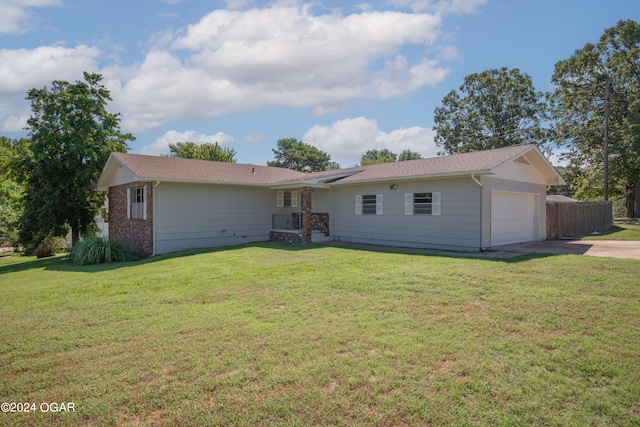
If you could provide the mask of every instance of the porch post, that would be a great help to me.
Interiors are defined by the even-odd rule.
[[[312,191],[311,187],[303,187],[302,194],[302,210],[303,214],[302,225],[302,237],[303,243],[311,243],[312,227],[311,213],[312,211]]]

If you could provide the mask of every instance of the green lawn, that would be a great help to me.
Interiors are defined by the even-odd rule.
[[[598,234],[581,236],[577,239],[584,240],[602,240],[635,241],[640,241],[640,225],[632,223],[618,222],[610,229],[599,233]]]
[[[358,250],[341,247],[258,244],[222,250],[192,251],[139,262],[83,267],[72,266],[60,257],[38,260],[28,257],[0,258],[0,402],[34,402],[39,410],[34,413],[0,413],[0,425],[53,425],[298,426],[321,425],[356,426],[640,426],[640,261],[589,257],[532,255],[508,260],[480,259]],[[75,413],[42,413],[41,403],[73,402]]]

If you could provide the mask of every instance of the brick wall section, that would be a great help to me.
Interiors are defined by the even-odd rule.
[[[109,238],[116,239],[123,241],[127,245],[134,256],[140,258],[146,258],[152,255],[153,251],[153,188],[152,183],[135,182],[125,184],[109,188]],[[140,187],[146,186],[145,192],[147,207],[147,216],[146,220],[138,219],[131,219],[127,218],[127,189]]]
[[[295,243],[302,243],[302,234],[297,231],[289,231],[291,232],[277,230],[279,231],[270,230],[270,241],[282,242]]]
[[[312,230],[318,230],[323,232],[327,237],[330,233],[329,227],[330,223],[330,219],[329,213],[311,213],[311,224]],[[292,213],[292,220],[291,224],[293,229],[300,229],[299,213]]]
[[[312,225],[311,219],[312,205],[312,189],[309,187],[303,187],[302,194],[302,233],[303,243],[311,243]]]

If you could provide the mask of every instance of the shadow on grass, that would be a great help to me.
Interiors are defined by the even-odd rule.
[[[260,248],[290,252],[313,250],[325,248],[335,248],[350,251],[363,251],[379,253],[390,253],[416,256],[458,258],[466,258],[506,263],[514,263],[553,256],[558,256],[558,254],[544,254],[540,253],[522,254],[508,257],[492,256],[492,252],[461,252],[395,247],[389,247],[374,245],[354,244],[333,242],[310,244],[264,242],[233,246],[191,249],[164,254],[137,261],[107,263],[92,265],[73,265],[68,258],[68,254],[58,255],[53,257],[38,259],[33,256],[14,255],[11,260],[5,259],[6,266],[0,263],[0,274],[11,273],[31,270],[35,269],[70,272],[87,273],[98,273],[134,267],[171,259],[175,259],[197,255],[240,250],[248,248]]]
[[[239,250],[250,247],[261,247],[272,250],[295,251],[302,251],[318,247],[314,245],[310,245],[267,242],[263,243],[250,243],[242,245],[232,246],[203,248],[183,250],[155,256],[146,259],[123,262],[118,262],[89,265],[74,265],[68,258],[68,254],[62,254],[51,257],[38,259],[34,256],[18,255],[0,258],[5,261],[0,263],[0,274],[26,271],[35,269],[71,272],[95,273],[133,267],[157,262],[165,260],[186,257],[201,254],[232,251]]]
[[[330,242],[321,244],[315,247],[327,246],[325,247],[334,247],[347,250],[363,251],[381,253],[387,253],[428,257],[441,257],[459,259],[461,258],[506,263],[516,263],[536,259],[555,257],[561,255],[556,253],[540,253],[536,252],[524,253],[518,253],[514,252],[505,256],[504,252],[497,250],[495,251],[491,250],[483,252],[462,252],[431,249],[422,249],[361,244],[341,243]]]
[[[619,225],[615,225],[611,228],[607,230],[598,232],[597,234],[591,234],[571,237],[576,240],[587,240],[591,239],[602,240],[622,240],[631,241],[640,240],[640,225],[621,223]]]

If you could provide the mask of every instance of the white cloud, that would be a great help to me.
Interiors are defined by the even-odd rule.
[[[254,0],[225,0],[226,5],[228,9],[241,9],[247,7],[252,6],[255,4]]]
[[[424,57],[425,47],[436,42],[439,36],[440,16],[394,12],[366,12],[344,16],[338,12],[313,16],[308,5],[300,5],[296,2],[277,2],[268,8],[243,10],[215,10],[177,36],[171,30],[155,38],[156,48],[150,51],[134,76],[123,84],[119,93],[113,95],[124,118],[123,127],[132,131],[143,131],[155,128],[170,120],[185,118],[209,118],[231,113],[272,107],[295,108],[312,108],[317,115],[334,111],[353,99],[386,99],[404,95],[425,86],[442,82],[449,71],[436,60]]]
[[[0,105],[0,132],[17,132],[23,130],[26,125],[26,121],[30,114],[29,104],[25,99],[29,90],[35,88],[50,87],[53,80],[63,80],[73,82],[77,80],[82,80],[84,71],[96,71],[98,67],[97,62],[101,54],[97,48],[81,45],[71,48],[49,46],[39,47],[35,49],[0,49]]]
[[[97,61],[101,54],[98,48],[79,45],[73,48],[49,46],[39,47],[35,49],[0,49],[0,94],[20,92],[23,96],[30,88],[48,86],[54,80],[60,80],[73,81],[82,79],[84,71],[98,70]]]
[[[0,9],[3,13],[0,13],[0,33],[6,33],[21,34],[28,31],[30,18],[32,17],[31,8],[57,6],[61,5],[61,0],[0,0]]]
[[[149,41],[153,46],[141,62],[127,67],[109,66],[98,69],[99,62],[108,59],[97,48],[80,45],[73,48],[46,46],[28,50],[0,50],[0,97],[21,96],[21,100],[0,105],[0,127],[19,122],[26,115],[16,109],[28,89],[48,85],[54,79],[73,81],[82,77],[82,71],[101,72],[114,101],[110,108],[122,114],[122,128],[128,132],[138,133],[156,129],[167,122],[183,119],[203,119],[267,108],[310,108],[318,115],[342,109],[354,100],[396,98],[443,81],[450,70],[440,62],[455,56],[455,50],[439,47],[441,19],[439,14],[368,10],[348,15],[336,12],[312,14],[312,5],[293,0],[276,1],[267,7],[242,10],[219,9],[208,14],[198,22],[182,30],[170,28],[153,35]],[[54,5],[58,0],[32,0],[21,5]],[[229,7],[250,6],[253,2],[242,0],[228,0]],[[11,111],[1,106],[12,104]]]
[[[434,132],[430,129],[417,126],[405,129],[397,129],[388,133],[380,130],[376,121],[362,117],[358,117],[334,122],[331,126],[321,126],[317,125],[309,129],[303,137],[303,141],[314,146],[331,155],[332,161],[336,161],[343,167],[349,167],[359,163],[361,157],[366,151],[374,149],[388,149],[397,154],[407,149],[419,153],[424,157],[432,157],[437,155],[437,148],[434,142]]]
[[[156,155],[169,154],[169,144],[174,144],[178,142],[193,142],[199,145],[206,143],[214,143],[218,142],[221,145],[233,142],[234,138],[222,132],[219,132],[213,135],[202,134],[192,130],[188,130],[183,132],[172,131],[167,132],[161,137],[156,140],[153,144],[146,146],[141,149],[141,154],[152,155]]]
[[[488,0],[388,0],[389,4],[401,7],[407,7],[416,12],[422,12],[451,13],[474,13],[480,5],[484,4]]]
[[[245,141],[251,143],[258,143],[264,141],[266,134],[263,132],[262,132],[251,135],[245,137]]]
[[[452,0],[447,11],[453,13],[474,13],[482,4],[486,3],[487,0]]]

